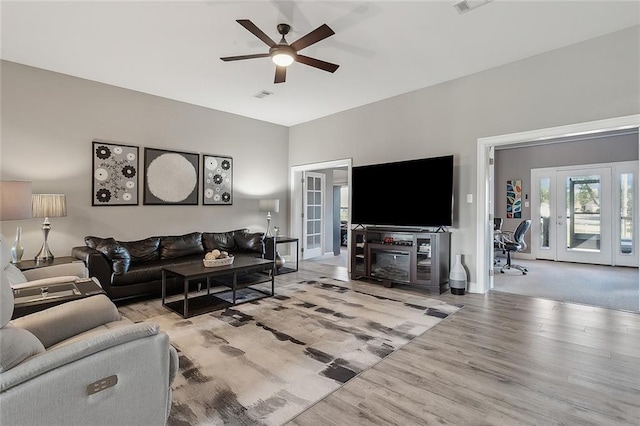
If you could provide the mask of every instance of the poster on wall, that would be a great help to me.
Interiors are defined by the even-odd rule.
[[[506,218],[521,218],[522,210],[521,202],[522,194],[522,183],[520,179],[514,180],[507,180],[507,207]]]
[[[233,200],[232,181],[233,161],[232,157],[203,154],[203,205],[233,205]]]
[[[92,181],[92,206],[117,206],[138,205],[139,159],[139,147],[94,141],[92,145],[93,156],[92,165],[93,174]]]
[[[145,148],[144,171],[144,193],[143,204],[148,205],[198,205],[199,154],[164,150],[151,148]]]

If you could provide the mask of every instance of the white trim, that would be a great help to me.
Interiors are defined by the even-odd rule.
[[[302,237],[302,229],[295,225],[301,223],[301,219],[297,213],[300,207],[296,202],[302,202],[301,198],[302,194],[296,193],[299,186],[296,182],[296,175],[306,171],[347,167],[347,183],[349,194],[349,209],[351,209],[351,200],[352,158],[341,159],[309,164],[290,166],[290,222],[289,226],[290,232],[290,236],[301,239]],[[351,222],[349,217],[347,227],[351,230]],[[350,259],[350,244],[348,247],[348,259]],[[350,272],[350,263],[348,260],[347,268]]]
[[[492,270],[492,251],[488,247],[487,242],[492,240],[492,230],[489,226],[489,218],[493,211],[489,211],[488,194],[489,173],[488,160],[488,151],[490,147],[536,141],[615,130],[640,127],[640,114],[626,116],[547,128],[482,138],[477,138],[477,180],[476,197],[477,201],[476,248],[477,257],[476,268],[476,286],[469,291],[480,293],[487,293],[491,284],[490,274]],[[638,145],[640,150],[640,134],[639,132]]]

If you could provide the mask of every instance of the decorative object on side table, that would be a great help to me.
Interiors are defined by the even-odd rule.
[[[149,148],[145,148],[144,193],[143,204],[148,205],[198,205],[199,154],[193,153],[180,152]]]
[[[271,228],[271,213],[279,213],[279,199],[262,199],[259,203],[259,212],[267,212],[267,229],[265,233],[265,238],[271,237],[275,236]]]
[[[232,179],[233,165],[233,159],[230,157],[203,154],[203,205],[233,205]]]
[[[49,248],[48,243],[48,236],[51,229],[49,217],[66,217],[66,196],[62,194],[32,194],[32,216],[38,218],[44,218],[42,229],[44,241],[42,246],[35,258],[37,262],[53,260],[54,257]]]
[[[32,193],[31,186],[31,182],[23,181],[0,181],[0,221],[11,220],[27,219],[32,217],[31,204],[31,199]],[[17,264],[21,262],[22,256],[24,251],[22,246],[21,235],[22,228],[17,226],[15,241],[11,249],[11,263]]]
[[[467,280],[467,276],[466,271],[462,264],[462,254],[456,254],[456,260],[450,272],[449,279],[449,284],[451,293],[455,295],[464,295],[466,290]]]

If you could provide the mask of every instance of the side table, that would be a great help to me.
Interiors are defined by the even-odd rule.
[[[50,261],[37,262],[34,260],[24,260],[14,265],[22,271],[34,269],[44,267],[56,265],[72,263],[80,260],[74,257],[70,256],[64,256],[60,257],[54,257],[54,259]]]
[[[47,291],[43,291],[40,286],[28,287],[14,290],[14,311],[12,319],[17,318],[55,306],[63,303],[88,297],[99,294],[106,294],[95,278],[80,278],[73,283],[54,284],[47,287]]]
[[[283,236],[277,236],[275,237],[271,237],[267,239],[266,252],[266,257],[269,259],[274,259],[275,255],[277,252],[277,246],[280,244],[291,244],[295,243],[295,268],[286,266],[282,266],[281,268],[276,268],[276,275],[294,272],[298,271],[299,261],[299,240],[298,238]]]

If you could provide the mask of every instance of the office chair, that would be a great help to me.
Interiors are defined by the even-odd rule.
[[[503,273],[507,269],[516,269],[521,271],[524,276],[528,272],[527,268],[520,265],[512,264],[511,261],[511,253],[524,251],[526,249],[527,245],[524,238],[531,225],[531,220],[523,220],[518,226],[514,232],[501,232],[501,239],[499,243],[501,247],[507,254],[507,261],[505,265],[503,265],[499,272]]]

